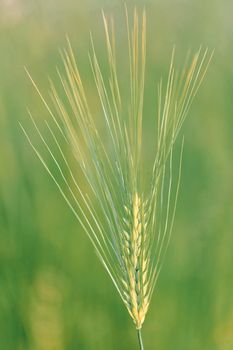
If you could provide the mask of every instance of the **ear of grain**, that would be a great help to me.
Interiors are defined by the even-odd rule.
[[[92,52],[89,58],[101,110],[106,142],[103,139],[88,100],[88,93],[85,89],[69,40],[66,49],[61,52],[65,72],[57,72],[63,91],[62,97],[51,81],[51,96],[55,109],[54,113],[34,82],[30,77],[52,120],[46,123],[50,137],[44,137],[32,116],[31,117],[39,138],[52,160],[48,163],[40,150],[35,146],[25,130],[23,130],[35,152],[90,239],[97,253],[135,324],[138,330],[142,327],[170,238],[173,225],[180,178],[181,160],[177,181],[173,177],[173,147],[191,104],[202,82],[211,58],[207,50],[197,52],[188,67],[184,69],[180,76],[176,72],[174,65],[175,52],[173,49],[167,80],[158,84],[158,105],[155,154],[151,175],[151,182],[148,191],[142,187],[143,170],[142,165],[143,150],[142,145],[142,137],[146,51],[146,19],[145,10],[140,16],[136,8],[134,12],[132,26],[126,7],[126,22],[128,45],[128,63],[129,74],[128,91],[129,99],[125,105],[117,67],[117,57],[113,22],[103,14],[103,19],[109,68],[109,75],[106,79],[94,47],[94,42],[91,37]],[[89,190],[88,194],[81,187],[72,168],[73,157],[78,164],[86,185]],[[64,146],[70,155],[68,159],[64,150]]]

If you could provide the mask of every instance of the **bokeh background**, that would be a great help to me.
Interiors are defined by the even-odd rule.
[[[87,56],[89,48],[89,29],[93,32],[99,55],[105,57],[102,20],[100,12],[102,8],[116,17],[116,28],[123,43],[125,34],[123,30],[124,13],[123,2],[114,0],[0,0],[0,344],[0,350],[46,350],[137,349],[137,341],[134,327],[111,282],[99,262],[87,238],[28,144],[19,127],[19,120],[29,132],[33,129],[25,108],[30,107],[39,123],[47,113],[24,71],[24,65],[28,68],[46,96],[49,87],[48,74],[56,80],[55,67],[61,64],[59,49],[65,45],[65,35],[69,35],[85,80],[88,84],[91,79]],[[196,50],[200,44],[216,51],[206,78],[184,127],[185,141],[181,189],[172,239],[161,275],[143,331],[145,349],[182,350],[233,350],[233,214],[233,64],[233,26],[232,22],[233,4],[231,0],[168,0],[146,1],[126,1],[130,11],[135,4],[146,7],[148,15],[148,101],[153,102],[157,79],[167,71],[172,46],[175,42],[179,57],[184,57],[189,48]],[[154,103],[147,105],[147,115],[154,114]],[[123,48],[120,56],[125,55]]]

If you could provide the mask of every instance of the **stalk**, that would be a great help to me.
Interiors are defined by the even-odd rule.
[[[139,344],[140,348],[140,350],[144,350],[144,347],[142,339],[141,329],[138,329],[137,331]]]

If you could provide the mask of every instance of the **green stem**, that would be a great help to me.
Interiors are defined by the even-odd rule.
[[[142,338],[141,329],[138,329],[137,331],[139,344],[140,348],[140,350],[144,350],[144,348]]]

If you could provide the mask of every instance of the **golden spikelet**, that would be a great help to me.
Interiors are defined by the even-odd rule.
[[[144,321],[146,313],[148,309],[148,286],[147,282],[148,268],[148,258],[146,255],[146,234],[145,209],[145,205],[137,192],[132,196],[131,207],[125,207],[125,225],[124,232],[122,236],[123,258],[125,264],[126,276],[126,280],[123,280],[126,289],[125,293],[127,297],[127,307],[131,316],[133,319],[137,329],[140,329]]]

